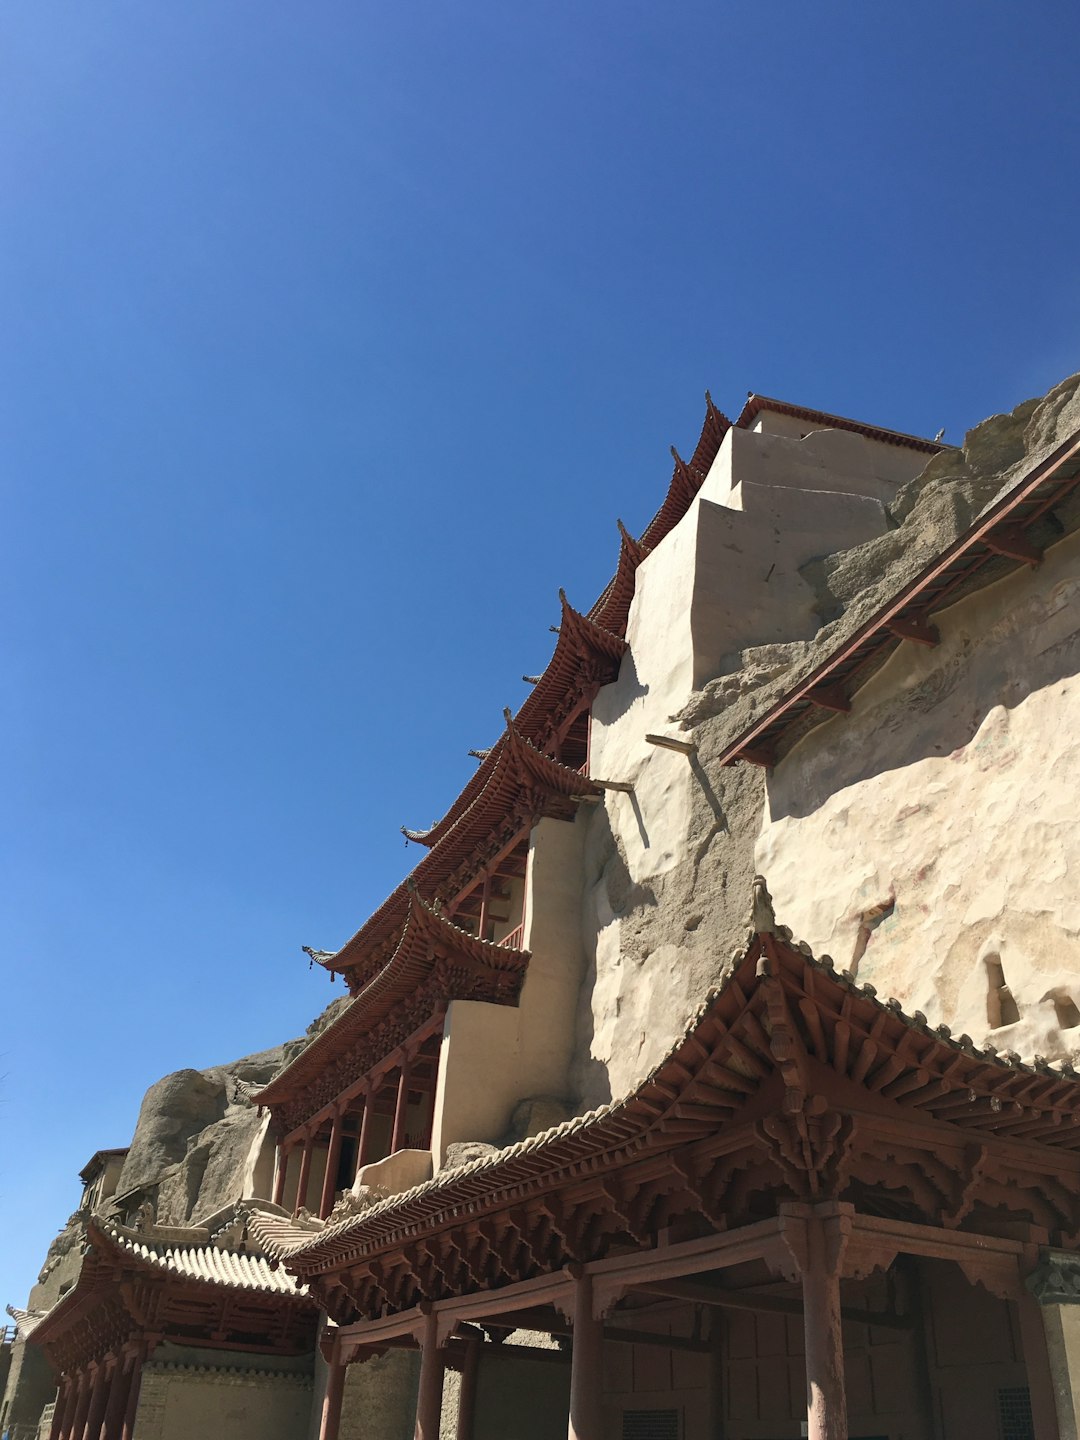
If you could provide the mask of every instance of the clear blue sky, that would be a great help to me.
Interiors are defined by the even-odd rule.
[[[639,530],[659,503],[670,472],[669,443],[693,449],[706,388],[731,413],[749,389],[947,439],[1080,367],[1078,9],[1073,0],[873,3],[569,3],[184,0],[183,4],[14,0],[0,12],[0,459],[3,489],[3,754],[0,1301],[22,1302],[51,1236],[78,1201],[77,1170],[95,1149],[127,1142],[144,1088],[168,1070],[223,1061],[297,1034],[335,993],[299,946],[337,947],[417,859],[397,831],[438,817],[473,768],[467,749],[490,742],[550,651],[560,583],[585,607],[612,572],[618,515]]]

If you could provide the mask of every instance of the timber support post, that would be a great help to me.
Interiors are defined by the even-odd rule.
[[[592,1278],[578,1266],[568,1267],[573,1283],[572,1328],[572,1360],[568,1440],[603,1440],[602,1371],[603,1322],[594,1318]]]
[[[438,1326],[437,1317],[433,1309],[428,1309],[424,1316],[421,1344],[421,1360],[414,1440],[439,1440],[445,1368],[445,1351],[438,1345]]]
[[[782,1235],[797,1265],[802,1287],[805,1355],[808,1440],[847,1440],[848,1434],[840,1290],[843,1259],[852,1226],[851,1208],[834,1202],[814,1206],[787,1204],[781,1206]]]

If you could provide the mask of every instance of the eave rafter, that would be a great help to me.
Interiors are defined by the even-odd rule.
[[[372,1314],[371,1275],[381,1276],[381,1303],[396,1309],[466,1291],[482,1281],[459,1270],[452,1285],[445,1277],[453,1255],[476,1255],[478,1266],[497,1254],[500,1274],[517,1281],[552,1272],[567,1261],[602,1258],[611,1239],[640,1248],[659,1225],[681,1224],[684,1216],[717,1231],[745,1224],[786,1200],[856,1199],[863,1208],[881,1194],[913,1222],[961,1230],[1004,1207],[1048,1231],[1059,1245],[1080,1239],[1080,1079],[1074,1072],[1007,1061],[912,1016],[793,944],[787,932],[763,930],[665,1062],[628,1098],[314,1233],[291,1236],[285,1223],[264,1240],[290,1269],[317,1288],[346,1283],[356,1314]],[[394,1256],[419,1243],[439,1262],[421,1279],[396,1270]]]
[[[516,1005],[530,956],[528,952],[484,941],[463,930],[422,899],[415,886],[407,889],[406,921],[395,950],[382,970],[357,994],[343,1014],[312,1041],[289,1066],[254,1098],[283,1119],[284,1129],[292,1129],[370,1064],[381,1058],[380,1048],[397,1040],[403,1017],[408,1016],[410,1030],[457,998]]]
[[[535,688],[508,726],[537,749],[546,752],[550,738],[571,710],[588,694],[589,699],[601,685],[615,679],[627,641],[571,607],[564,591],[559,590],[561,610],[557,642],[551,659],[540,677],[529,677]],[[492,748],[478,754],[481,764],[443,818],[424,831],[401,827],[407,840],[432,848],[441,843],[487,786],[501,761],[501,751],[508,739],[505,733]]]
[[[509,711],[504,712],[506,731],[479,769],[472,800],[414,870],[344,948],[322,963],[324,969],[344,974],[354,996],[383,968],[399,941],[408,914],[410,886],[431,905],[449,901],[518,836],[543,816],[571,819],[580,800],[601,795],[603,789],[581,773],[543,754],[519,731]]]

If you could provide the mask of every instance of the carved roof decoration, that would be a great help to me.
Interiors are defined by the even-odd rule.
[[[912,1015],[791,941],[790,931],[758,932],[665,1060],[627,1097],[322,1227],[318,1233],[296,1231],[284,1217],[258,1217],[253,1223],[260,1242],[342,1314],[370,1314],[557,1269],[569,1260],[599,1259],[613,1233],[642,1246],[681,1213],[697,1214],[714,1230],[751,1222],[782,1201],[850,1197],[866,1212],[962,1229],[998,1212],[1026,1216],[1066,1247],[1080,1240],[1080,1078],[1070,1066],[1028,1065]]]
[[[1021,564],[1038,564],[1043,552],[1027,533],[1080,484],[1080,432],[1076,432],[993,503],[949,546],[902,586],[888,603],[852,633],[724,748],[717,761],[725,766],[744,760],[766,767],[776,762],[786,741],[800,737],[813,722],[850,709],[851,696],[905,639],[933,646],[939,637],[928,616],[954,602],[978,583],[990,583]]]
[[[450,899],[503,847],[542,816],[572,817],[581,798],[601,795],[601,787],[579,772],[543,754],[520,733],[509,711],[504,712],[506,731],[467,787],[470,800],[404,882],[399,885],[352,938],[331,959],[320,963],[330,972],[345,973],[354,996],[382,968],[399,939],[408,914],[410,886],[430,904]]]
[[[734,423],[736,428],[749,429],[763,411],[780,414],[806,422],[817,429],[840,429],[859,434],[867,438],[917,450],[932,455],[953,447],[921,437],[873,426],[820,411],[794,405],[749,392],[747,400],[740,414]]]
[[[543,674],[533,680],[534,688],[513,719],[512,726],[517,735],[542,751],[546,749],[553,730],[586,691],[615,679],[627,642],[620,636],[600,626],[570,606],[564,591],[560,589],[561,618],[554,652]],[[482,762],[441,820],[425,830],[401,829],[407,839],[430,848],[441,842],[487,784],[499,761],[497,753],[506,741],[506,733],[489,750],[475,753]]]
[[[242,1253],[210,1244],[183,1246],[164,1243],[116,1224],[92,1220],[86,1225],[87,1248],[76,1284],[39,1320],[33,1337],[60,1371],[79,1367],[134,1335],[150,1332],[164,1338],[210,1346],[220,1345],[297,1354],[313,1345],[317,1310],[306,1289],[262,1254]]]
[[[463,998],[513,1006],[517,1003],[530,956],[529,952],[481,940],[462,929],[425,902],[414,886],[407,891],[408,912],[399,943],[385,966],[356,996],[336,1022],[320,1032],[298,1056],[255,1097],[258,1104],[275,1107],[308,1091],[364,1038],[377,1034],[379,1026],[405,1009],[412,996],[429,995],[431,1006],[444,1008],[451,999]]]

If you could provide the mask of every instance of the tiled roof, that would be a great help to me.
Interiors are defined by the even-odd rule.
[[[106,1223],[89,1227],[114,1247],[153,1269],[209,1284],[241,1290],[298,1297],[306,1295],[306,1290],[284,1271],[273,1266],[266,1256],[240,1253],[210,1245],[181,1246],[170,1244],[157,1244],[136,1232],[116,1225]]]
[[[332,1263],[332,1257],[361,1243],[377,1244],[407,1228],[418,1234],[427,1221],[451,1212],[456,1214],[509,1185],[517,1187],[616,1146],[624,1146],[651,1124],[672,1092],[680,1067],[678,1057],[713,1012],[738,986],[736,980],[759,947],[755,936],[720,986],[710,992],[664,1060],[634,1090],[621,1099],[456,1168],[444,1170],[430,1180],[318,1229],[302,1228],[284,1217],[251,1215],[251,1233],[267,1253],[285,1262],[304,1257],[303,1271],[310,1274]],[[1080,1124],[1080,1111],[1073,1110],[1080,1078],[1070,1063],[1054,1067],[1038,1057],[1029,1065],[1011,1051],[1002,1057],[990,1044],[978,1050],[968,1036],[953,1037],[947,1025],[932,1027],[921,1013],[909,1017],[896,999],[880,1000],[873,985],[861,985],[848,971],[837,971],[830,956],[815,958],[807,945],[793,943],[790,930],[777,926],[776,935],[790,957],[865,1003],[881,1017],[881,1034],[917,1031],[931,1048],[942,1047],[958,1059],[961,1068],[952,1084],[969,1094],[974,1110],[982,1096],[993,1096],[987,1113],[976,1118],[991,1131],[1005,1105],[1017,1107],[1011,1092],[1029,1089],[1032,1076],[1048,1084],[1055,1106],[1067,1103],[1065,1117],[1049,1145],[1074,1135]]]
[[[841,429],[860,434],[868,438],[921,451],[931,455],[952,447],[921,437],[873,426],[857,421],[762,396],[751,392],[735,424],[737,428],[748,429],[762,412],[766,411],[785,415],[808,423],[818,428]]]
[[[47,1311],[24,1309],[7,1304],[6,1309],[7,1314],[14,1320],[17,1334],[20,1339],[25,1339],[30,1335],[44,1317]]]

